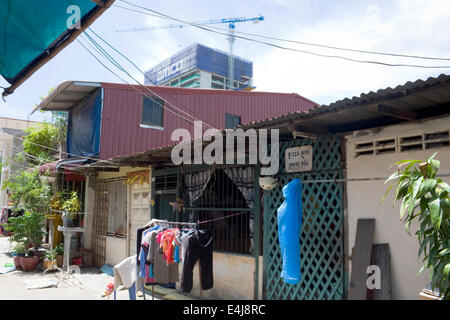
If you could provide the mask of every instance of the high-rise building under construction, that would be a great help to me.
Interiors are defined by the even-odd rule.
[[[154,84],[164,86],[198,88],[229,89],[229,75],[228,77],[229,56],[226,52],[208,47],[201,44],[195,43],[170,57],[152,68],[146,72],[145,84]],[[234,64],[233,85],[232,90],[253,90],[253,62],[233,55]]]

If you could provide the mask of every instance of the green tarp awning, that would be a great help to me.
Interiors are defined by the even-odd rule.
[[[68,28],[75,22],[74,18],[79,14],[82,30],[92,23],[113,1],[107,0],[101,5],[102,1],[84,0],[0,0],[0,75],[13,86],[9,93],[15,89],[14,83],[23,81],[43,64],[52,58],[52,51],[57,51],[69,43],[78,35],[80,30]]]

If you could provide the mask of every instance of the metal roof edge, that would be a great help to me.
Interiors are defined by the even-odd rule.
[[[54,99],[67,88],[72,85],[83,87],[100,87],[102,86],[100,82],[77,81],[72,80],[68,80],[61,83],[39,104],[35,107],[31,113],[32,114],[38,110],[47,107],[53,100]]]
[[[364,106],[392,96],[406,95],[428,89],[428,88],[446,83],[450,84],[450,75],[441,74],[437,77],[429,77],[425,80],[419,79],[413,82],[408,81],[402,85],[398,85],[394,88],[389,87],[366,93],[362,93],[358,96],[355,96],[351,98],[346,98],[333,102],[328,105],[323,105],[314,107],[306,111],[291,112],[280,116],[259,121],[255,121],[240,125],[239,128],[259,128],[269,125],[273,125],[295,119],[315,116],[321,114],[340,111],[344,109]]]

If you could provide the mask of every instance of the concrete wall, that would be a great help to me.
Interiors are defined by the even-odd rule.
[[[347,182],[347,189],[348,202],[347,219],[348,226],[347,233],[347,249],[351,252],[355,239],[357,220],[361,218],[376,218],[375,227],[374,243],[388,243],[390,247],[391,262],[390,266],[392,294],[393,299],[418,299],[420,291],[430,283],[427,270],[419,277],[415,276],[421,267],[421,263],[417,256],[419,247],[415,232],[417,225],[411,225],[411,237],[407,234],[399,217],[399,204],[393,209],[393,190],[380,206],[380,201],[389,186],[382,181],[365,181],[361,182]],[[445,174],[450,174],[450,146],[439,148],[405,152],[397,152],[379,155],[363,155],[355,158],[355,143],[359,143],[379,139],[418,134],[436,132],[440,130],[449,130],[450,124],[450,117],[387,127],[380,130],[361,132],[346,137],[347,178],[387,177],[397,169],[389,167],[396,161],[407,159],[416,159],[425,160],[434,153],[439,152],[436,158],[442,162],[438,173]],[[444,181],[449,182],[449,177],[442,177]],[[369,134],[355,138],[354,135]]]
[[[224,299],[229,300],[254,300],[254,280],[255,260],[252,256],[236,254],[230,254],[214,252],[213,257],[213,267],[214,283],[213,288],[202,293],[205,300],[211,299],[218,300]],[[189,296],[198,299],[200,290],[198,262],[193,270],[193,288]],[[262,257],[260,257],[259,292],[259,299],[262,299]],[[181,265],[179,270],[181,278]],[[176,287],[179,288],[179,282]]]
[[[8,118],[4,117],[0,117],[0,128],[6,128],[24,130],[30,127],[34,126],[38,124],[38,122],[18,119]]]

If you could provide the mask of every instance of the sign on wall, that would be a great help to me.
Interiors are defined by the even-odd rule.
[[[313,150],[311,145],[307,146],[288,148],[285,151],[285,170],[287,173],[294,172],[300,172],[311,171],[313,166]]]

